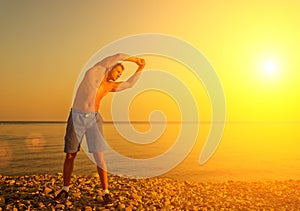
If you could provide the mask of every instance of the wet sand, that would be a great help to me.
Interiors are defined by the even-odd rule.
[[[205,182],[196,182],[178,181],[166,178],[132,179],[117,176],[109,175],[110,190],[115,204],[111,207],[102,206],[101,188],[98,176],[73,176],[68,199],[66,203],[62,204],[55,204],[53,200],[54,196],[58,193],[61,188],[62,182],[62,173],[54,175],[12,176],[0,176],[0,210],[90,210],[124,210],[128,211],[133,210],[290,210],[300,210],[300,180],[270,181],[244,182],[246,181],[229,181],[221,183]]]

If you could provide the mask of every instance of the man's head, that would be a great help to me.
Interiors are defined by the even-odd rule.
[[[111,80],[116,81],[122,74],[124,70],[124,68],[123,64],[119,63],[116,64],[116,65],[112,67],[112,68],[108,73],[108,80]]]

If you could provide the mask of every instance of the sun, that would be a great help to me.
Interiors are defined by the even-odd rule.
[[[280,59],[275,57],[262,57],[258,63],[257,70],[258,76],[263,82],[264,83],[271,83],[278,82],[280,81],[282,77],[281,72],[282,67]]]
[[[285,76],[286,72],[286,67],[284,64],[284,58],[277,55],[274,55],[274,52],[273,54],[263,55],[258,58],[256,58],[255,67],[255,83],[259,82],[260,84],[264,86],[264,88],[268,87],[273,88],[275,86],[279,88],[280,86],[284,81]]]
[[[268,59],[269,60],[264,61],[262,69],[264,76],[268,77],[272,77],[272,78],[276,76],[277,74],[278,76],[279,66],[279,65],[277,61],[276,60],[272,60]]]

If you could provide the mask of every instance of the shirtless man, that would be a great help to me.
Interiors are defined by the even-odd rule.
[[[103,97],[110,92],[117,92],[132,87],[138,79],[142,70],[145,65],[145,60],[140,58],[130,56],[123,54],[115,54],[117,55],[110,56],[97,63],[87,71],[77,90],[71,111],[69,116],[66,130],[64,151],[66,155],[63,168],[63,176],[64,182],[63,187],[59,194],[55,198],[56,201],[61,202],[66,200],[68,196],[69,186],[74,164],[74,160],[80,148],[80,146],[83,137],[85,134],[89,151],[93,156],[97,164],[97,171],[99,175],[101,183],[103,189],[102,196],[105,204],[109,206],[112,202],[108,189],[107,170],[104,158],[105,143],[102,132],[102,119],[98,111],[100,107],[100,103]],[[130,78],[125,81],[117,82],[116,81],[121,75],[125,67],[120,63],[123,61],[128,61],[136,63],[138,67],[135,73]]]

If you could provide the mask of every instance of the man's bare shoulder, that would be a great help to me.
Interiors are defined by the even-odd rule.
[[[117,82],[111,81],[103,80],[100,85],[101,88],[105,90],[110,92],[111,91],[117,86],[118,86],[119,83],[120,83],[122,82]]]

